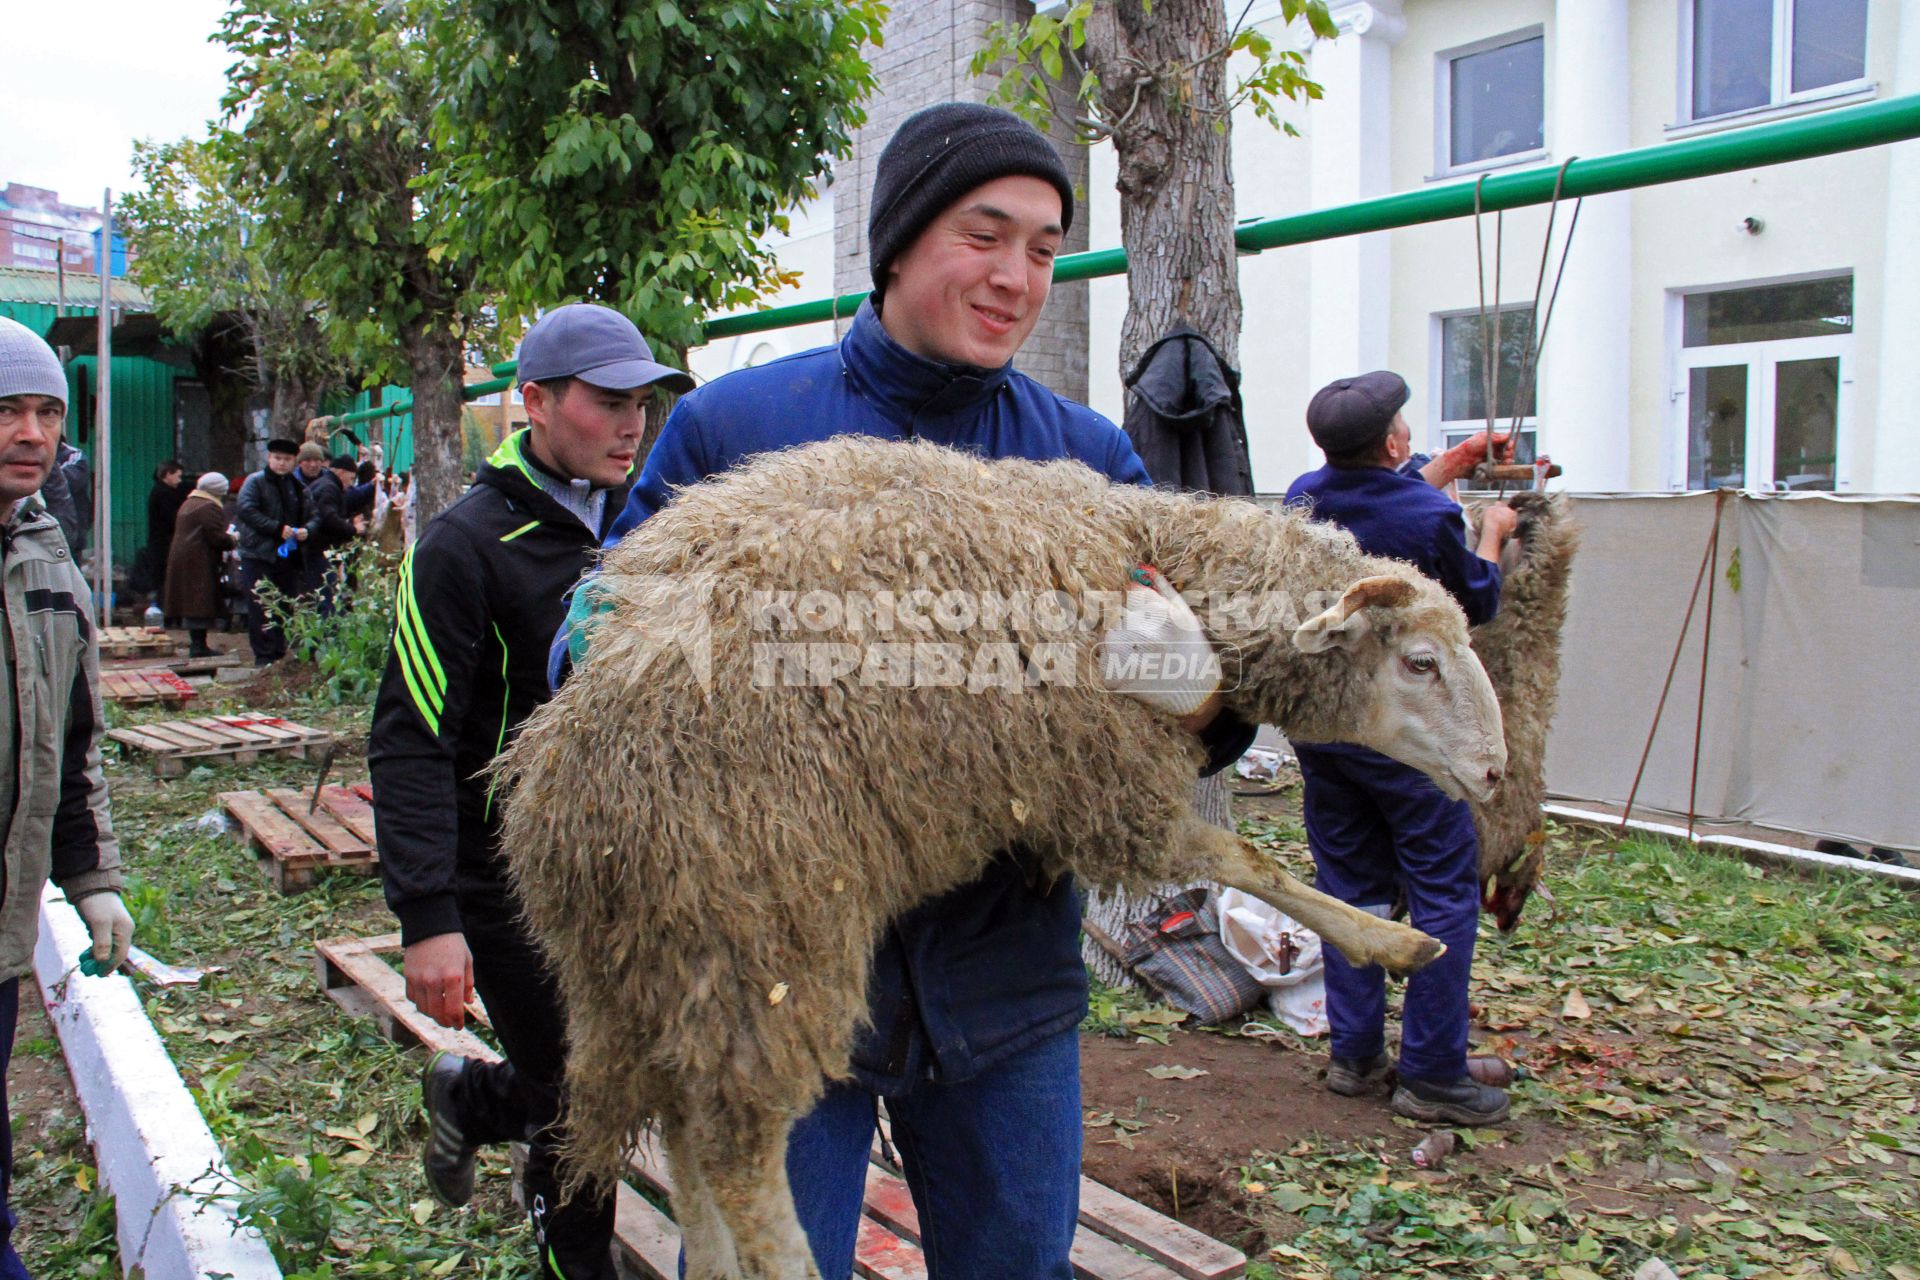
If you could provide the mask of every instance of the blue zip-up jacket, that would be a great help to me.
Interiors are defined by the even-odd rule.
[[[1365,553],[1405,560],[1445,587],[1465,611],[1469,625],[1477,626],[1492,618],[1498,609],[1502,582],[1500,567],[1478,556],[1468,545],[1461,507],[1418,475],[1381,467],[1340,468],[1325,466],[1297,478],[1287,492],[1286,503],[1307,508],[1314,518],[1333,522],[1352,533]]]
[[[842,342],[732,373],[689,394],[676,405],[608,539],[609,545],[667,504],[676,489],[702,481],[757,453],[857,433],[892,439],[920,438],[994,458],[1077,459],[1120,483],[1149,484],[1149,477],[1123,432],[1096,412],[1057,395],[1008,366],[990,370],[932,362],[904,349],[887,334],[870,305],[864,303]],[[1087,987],[1079,949],[1080,895],[1069,878],[1045,887],[1031,884],[1030,861],[1020,849],[1003,850],[979,880],[918,907],[895,923],[876,951],[869,988],[871,1024],[852,1055],[855,1078],[877,1093],[896,1093],[929,1074],[948,1081],[968,1079],[1046,1037],[1074,1027],[1085,1016]],[[1212,772],[1237,758],[1253,740],[1253,727],[1224,712],[1203,736]],[[566,652],[564,633],[555,645],[556,664]]]

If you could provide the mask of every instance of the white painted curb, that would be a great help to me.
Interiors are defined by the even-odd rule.
[[[1685,827],[1635,819],[1625,823],[1629,829],[1673,838],[1699,845],[1731,849],[1750,859],[1806,869],[1815,868],[1875,876],[1899,883],[1910,889],[1920,889],[1920,869],[1902,867],[1744,838],[1695,833],[1690,837]],[[1555,818],[1594,826],[1618,829],[1622,819],[1614,815],[1557,804],[1544,804],[1543,812]]]
[[[263,1237],[236,1224],[231,1202],[214,1194],[236,1187],[210,1132],[128,980],[120,975],[98,978],[81,975],[74,963],[91,942],[84,923],[51,883],[42,894],[34,969],[94,1141],[101,1181],[116,1198],[119,1249],[123,1273],[139,1265],[152,1280],[197,1280],[224,1272],[238,1280],[278,1280],[282,1275]]]

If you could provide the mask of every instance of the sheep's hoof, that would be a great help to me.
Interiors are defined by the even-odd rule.
[[[1448,950],[1445,943],[1407,927],[1407,938],[1401,939],[1391,952],[1381,958],[1381,963],[1389,972],[1397,976],[1406,976],[1421,969],[1441,957]]]

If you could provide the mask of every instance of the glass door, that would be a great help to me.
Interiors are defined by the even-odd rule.
[[[1831,491],[1847,487],[1848,409],[1853,339],[1851,276],[1683,295],[1680,299],[1682,330],[1675,387],[1676,419],[1670,484],[1675,488]]]
[[[1773,366],[1772,461],[1771,478],[1776,489],[1833,491],[1836,487],[1842,361],[1836,356],[1777,361]]]
[[[1752,373],[1746,364],[1699,366],[1688,370],[1687,411],[1687,490],[1747,487],[1747,439],[1751,420],[1749,388]]]
[[[1699,490],[1726,487],[1766,490],[1832,491],[1843,486],[1846,411],[1850,390],[1847,352],[1838,347],[1847,340],[1805,339],[1779,342],[1742,344],[1683,351],[1679,399],[1684,451],[1677,488]]]

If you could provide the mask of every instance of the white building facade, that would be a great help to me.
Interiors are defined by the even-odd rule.
[[[1531,394],[1521,395],[1547,208],[1506,213],[1498,295],[1493,294],[1494,215],[1484,217],[1487,304],[1500,310],[1498,421],[1565,468],[1564,486],[1580,492],[1722,488],[1920,492],[1920,360],[1908,350],[1920,334],[1920,141],[1592,198],[1584,201]],[[1236,217],[1265,219],[1636,148],[1920,91],[1920,0],[1335,0],[1341,37],[1312,47],[1309,70],[1325,98],[1290,110],[1302,137],[1289,138],[1245,113],[1233,130]],[[1485,339],[1472,223],[1457,220],[1242,257],[1244,387],[1256,487],[1275,492],[1321,460],[1304,432],[1303,409],[1314,390],[1337,377],[1385,366],[1408,378],[1416,445],[1434,450],[1485,422]],[[1116,354],[1126,283],[1114,278],[1088,284],[1088,400],[1117,421],[1125,411]],[[804,280],[783,302],[828,296],[834,279],[831,194],[799,216],[781,256]],[[823,325],[716,344],[694,357],[706,376],[831,339]],[[1111,150],[1093,149],[1087,204],[1092,247],[1120,242]],[[1248,19],[1284,40],[1273,0],[1255,0]],[[1560,206],[1548,288],[1574,208]]]

